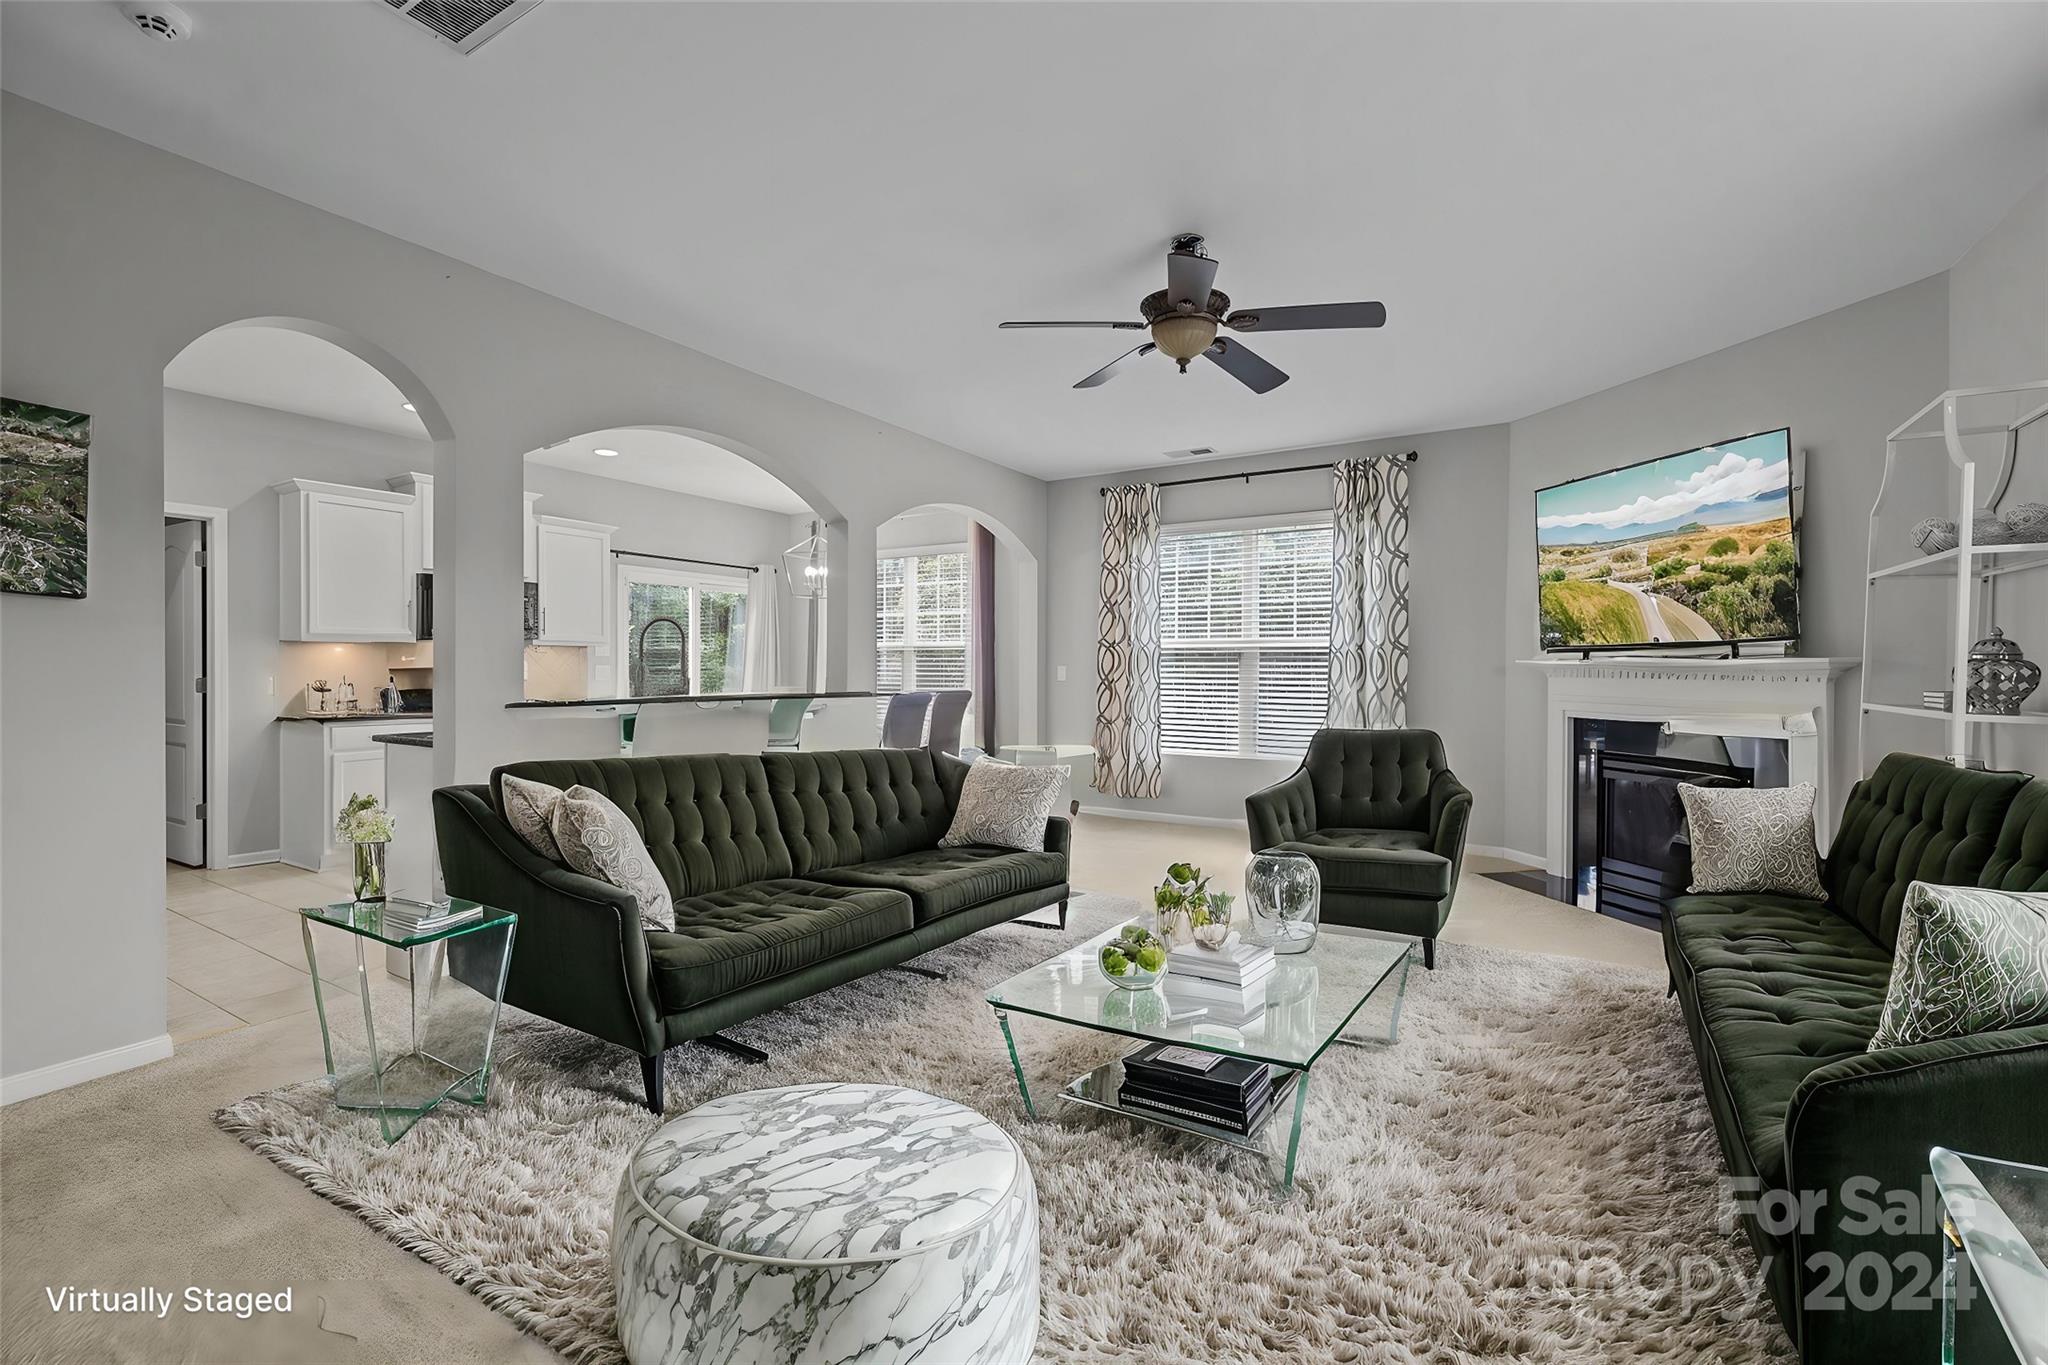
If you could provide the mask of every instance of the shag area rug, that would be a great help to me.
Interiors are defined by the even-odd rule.
[[[991,1117],[1020,1139],[1041,1197],[1043,1322],[1037,1349],[1043,1361],[1595,1362],[1627,1358],[1686,1365],[1792,1362],[1792,1351],[1761,1293],[1757,1261],[1738,1233],[1720,1230],[1717,1153],[1680,1021],[1660,974],[1568,959],[1446,944],[1435,973],[1413,970],[1397,1044],[1334,1050],[1316,1065],[1294,1194],[1278,1196],[1257,1156],[1052,1100],[1056,1088],[1129,1044],[1012,1015],[1043,1119],[1025,1115],[984,989],[1057,951],[1064,940],[1042,930],[1004,925],[921,958],[952,975],[944,982],[885,971],[733,1029],[774,1058],[754,1066],[701,1046],[670,1053],[667,1102],[672,1115],[725,1092],[825,1079],[892,1082],[955,1099]],[[445,1105],[388,1149],[369,1119],[335,1110],[319,1080],[254,1095],[219,1112],[219,1125],[578,1362],[618,1362],[607,1234],[616,1184],[630,1151],[650,1130],[636,1060],[622,1050],[508,1009],[488,1108]],[[1065,941],[1075,941],[1137,911],[1129,899],[1090,895],[1075,900]]]

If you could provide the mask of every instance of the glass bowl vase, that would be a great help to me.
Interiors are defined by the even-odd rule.
[[[1167,947],[1157,934],[1141,925],[1133,923],[1123,926],[1118,937],[1104,943],[1096,952],[1095,961],[1098,973],[1113,985],[1125,990],[1142,990],[1156,985],[1167,973]]]
[[[1255,853],[1247,867],[1245,899],[1251,935],[1255,941],[1270,947],[1277,954],[1301,953],[1311,949],[1318,932],[1322,889],[1320,875],[1312,859],[1299,853],[1269,852]]]

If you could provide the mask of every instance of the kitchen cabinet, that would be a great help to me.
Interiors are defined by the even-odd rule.
[[[536,516],[534,503],[544,495],[530,492],[524,493],[522,578],[524,582],[533,583],[538,581],[538,550]]]
[[[414,596],[418,569],[417,499],[413,494],[292,479],[273,487],[280,497],[280,639],[287,641],[381,642],[415,640]]]
[[[386,480],[391,490],[414,495],[416,508],[414,549],[415,561],[418,571],[431,573],[434,568],[433,549],[434,539],[433,490],[434,481],[432,475],[413,472]]]
[[[315,872],[345,866],[349,850],[337,840],[334,827],[342,807],[353,793],[387,799],[384,746],[374,742],[373,735],[392,733],[432,733],[432,720],[410,720],[371,713],[358,718],[326,720],[281,719],[279,787],[281,861]]]
[[[603,645],[608,639],[608,611],[610,596],[612,526],[551,516],[536,516],[536,552],[540,608],[538,643],[545,645]]]

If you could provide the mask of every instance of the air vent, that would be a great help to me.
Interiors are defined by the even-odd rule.
[[[1169,451],[1164,453],[1164,458],[1171,460],[1181,460],[1213,456],[1217,453],[1215,449],[1210,447],[1195,447],[1182,450]]]
[[[391,7],[431,32],[436,38],[465,54],[471,53],[538,4],[541,0],[385,0]]]

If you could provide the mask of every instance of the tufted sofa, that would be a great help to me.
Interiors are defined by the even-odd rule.
[[[1055,904],[1064,928],[1070,827],[1063,817],[1050,820],[1042,850],[938,846],[951,821],[968,765],[927,749],[525,761],[496,769],[488,785],[441,788],[433,794],[437,840],[448,892],[515,912],[519,922],[504,998],[511,1004],[633,1050],[642,1057],[649,1108],[662,1112],[662,1053],[686,1041],[701,1040],[759,1057],[717,1031],[769,1009],[904,961],[982,928]],[[600,791],[630,815],[676,902],[675,931],[644,930],[634,896],[534,853],[502,818],[501,783],[507,774],[564,788],[579,784]]]
[[[2020,774],[1961,770],[1919,755],[1892,754],[1852,790],[1822,872],[1827,902],[1767,895],[1687,895],[1665,902],[1664,949],[1727,1168],[1743,1192],[1788,1191],[1819,1202],[1813,1215],[1784,1230],[1746,1213],[1743,1224],[1764,1263],[1770,1292],[1807,1365],[1939,1359],[1939,1299],[1858,1312],[1828,1269],[1864,1256],[1862,1296],[1884,1279],[1883,1299],[1910,1288],[1922,1264],[1938,1277],[1921,1291],[1936,1294],[1942,1253],[1937,1225],[1894,1231],[1863,1227],[1858,1202],[1871,1191],[1900,1191],[1921,1197],[1933,1145],[2012,1160],[2048,1164],[2048,1024],[1869,1052],[1888,985],[1904,895],[1912,881],[2048,892],[2048,783]],[[1961,1314],[1965,1360],[2012,1360],[1989,1307]]]
[[[1410,934],[1423,941],[1425,965],[1433,970],[1436,938],[1449,915],[1458,880],[1472,796],[1450,771],[1439,735],[1420,729],[1322,729],[1313,737],[1299,769],[1291,777],[1247,797],[1246,810],[1252,850],[1301,853],[1313,860],[1323,881],[1322,916],[1331,923]]]

